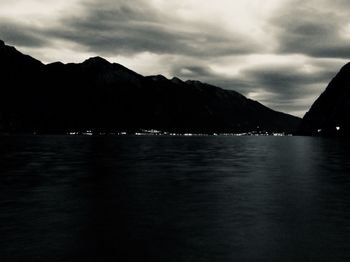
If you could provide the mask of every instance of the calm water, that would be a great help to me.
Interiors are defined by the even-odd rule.
[[[161,261],[211,261],[350,261],[350,141],[300,137],[102,137],[0,137],[0,261]]]

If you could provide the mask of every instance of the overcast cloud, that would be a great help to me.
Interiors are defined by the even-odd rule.
[[[274,109],[301,116],[306,112],[331,79],[350,58],[350,22],[348,22],[350,1],[341,0],[219,0],[208,3],[198,0],[131,0],[127,1],[115,0],[18,0],[16,1],[0,1],[0,38],[10,45],[14,45],[21,51],[31,55],[47,63],[56,61],[71,62],[80,62],[91,56],[102,56],[113,62],[120,63],[144,75],[162,74],[168,77],[176,76],[185,80],[196,79],[237,91]]]

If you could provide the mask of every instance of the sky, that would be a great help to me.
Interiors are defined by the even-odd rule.
[[[152,75],[161,74],[169,78],[175,76],[185,80],[191,79],[198,80],[224,88],[237,91],[274,109],[302,117],[334,76],[350,59],[350,0],[217,0],[213,1],[193,0],[20,0],[13,1],[0,0],[0,38],[10,45],[14,45],[17,49],[46,63],[58,61],[66,62],[81,62],[92,56],[101,56],[112,62],[119,63],[143,75]]]

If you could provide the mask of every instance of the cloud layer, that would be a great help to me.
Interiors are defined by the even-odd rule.
[[[185,79],[196,79],[238,91],[275,109],[302,116],[340,68],[350,58],[350,25],[348,21],[350,4],[344,0],[312,0],[308,1],[294,0],[268,0],[263,2],[256,0],[241,0],[237,1],[219,0],[214,3],[204,3],[198,0],[180,0],[176,1],[152,0],[113,1],[109,0],[70,0],[58,1],[20,0],[15,3],[0,3],[0,39],[46,62],[61,60],[65,62],[79,62],[92,55],[101,55],[112,61],[121,63],[143,74],[163,74],[169,77],[176,76]]]

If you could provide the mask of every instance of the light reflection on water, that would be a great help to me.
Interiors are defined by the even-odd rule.
[[[350,141],[302,137],[62,137],[47,136],[43,137],[0,137],[0,261],[238,261],[347,261],[350,256],[350,157]]]

